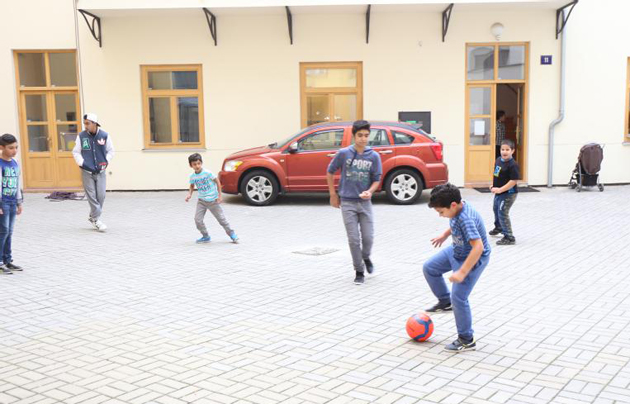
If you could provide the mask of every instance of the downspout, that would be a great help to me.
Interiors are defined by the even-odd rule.
[[[80,105],[82,116],[78,117],[81,122],[83,122],[82,118],[85,113],[83,88],[82,71],[81,55],[80,44],[79,32],[78,19],[78,6],[77,4],[78,0],[72,0],[75,30],[75,36],[76,48],[77,60],[78,84],[80,95]]]
[[[560,105],[558,117],[550,123],[549,127],[548,142],[548,173],[547,188],[553,188],[553,156],[554,142],[555,128],[559,123],[563,121],[565,112],[565,64],[566,42],[566,25],[561,34],[561,47],[560,70]],[[563,8],[562,13],[562,18],[565,19],[565,11]]]

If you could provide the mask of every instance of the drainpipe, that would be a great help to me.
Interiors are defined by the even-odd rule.
[[[547,188],[553,188],[553,155],[554,143],[555,127],[564,120],[565,106],[565,64],[566,42],[566,25],[561,34],[561,47],[560,70],[560,105],[558,117],[551,122],[549,126],[548,143],[548,175]],[[562,18],[565,19],[565,11],[563,8],[562,13]]]

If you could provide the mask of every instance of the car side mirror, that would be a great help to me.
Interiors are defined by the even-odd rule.
[[[290,144],[288,149],[289,153],[294,153],[298,151],[298,143],[296,142]]]

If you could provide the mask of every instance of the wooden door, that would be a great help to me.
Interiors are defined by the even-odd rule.
[[[496,99],[495,94],[496,89],[495,84],[489,85],[468,85],[466,92],[466,172],[467,176],[466,180],[467,184],[484,186],[491,182],[495,150],[495,122],[496,108],[495,103]]]

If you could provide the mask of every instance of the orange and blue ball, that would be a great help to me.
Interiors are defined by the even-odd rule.
[[[413,340],[418,341],[425,341],[432,335],[434,327],[433,323],[429,315],[424,312],[419,312],[421,313],[415,314],[408,319],[406,325],[406,330],[408,334]]]

